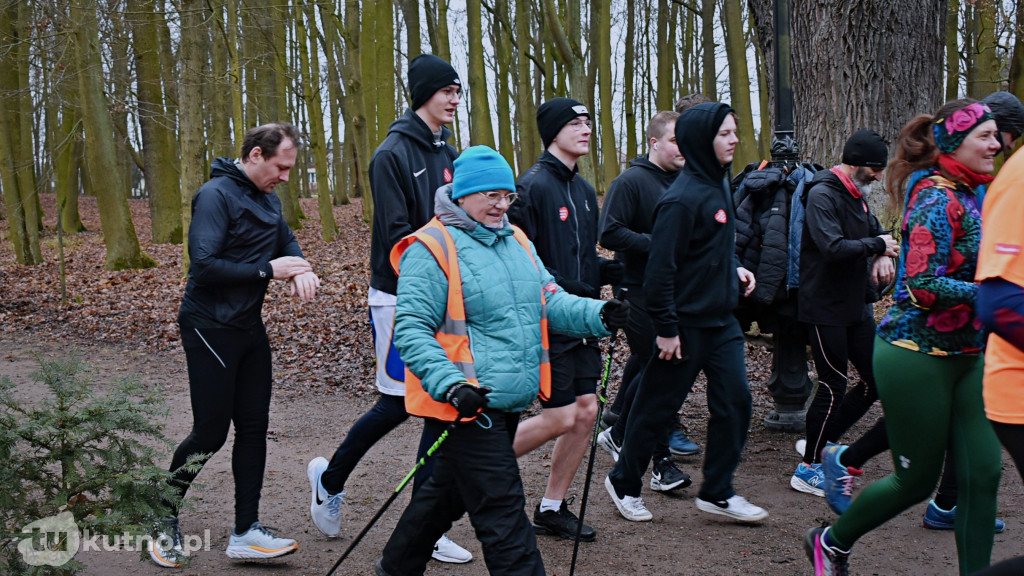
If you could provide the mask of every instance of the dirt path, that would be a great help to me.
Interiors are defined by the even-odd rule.
[[[588,576],[706,574],[807,574],[809,570],[800,542],[805,528],[834,519],[822,500],[790,490],[787,482],[798,459],[792,447],[796,435],[767,432],[760,423],[764,408],[759,406],[736,484],[738,492],[768,509],[772,516],[762,525],[749,527],[718,521],[696,511],[692,501],[696,488],[692,487],[673,497],[645,491],[644,496],[655,517],[651,523],[630,523],[619,517],[600,482],[613,464],[606,454],[598,452],[587,518],[598,530],[598,541],[582,545],[577,573]],[[300,540],[299,553],[274,562],[238,564],[223,555],[232,518],[232,492],[229,452],[224,449],[209,462],[199,479],[205,488],[190,492],[191,510],[182,514],[182,533],[201,536],[208,530],[211,549],[196,552],[194,562],[181,575],[222,574],[324,574],[411,466],[419,431],[416,421],[407,422],[373,449],[349,480],[343,536],[335,541],[321,536],[309,520],[306,463],[316,455],[329,456],[350,425],[370,404],[373,398],[315,394],[277,394],[272,407],[268,465],[260,518],[286,535]],[[855,574],[956,574],[956,553],[952,534],[931,532],[919,526],[923,507],[917,506],[863,539],[856,547],[851,566]],[[138,373],[146,382],[168,386],[172,409],[166,431],[171,438],[182,439],[191,425],[183,354],[178,350],[146,353],[104,345],[75,344],[83,355],[101,374],[112,376]],[[69,349],[69,342],[43,342],[23,332],[0,335],[0,373],[11,377],[24,389],[35,366],[34,352],[47,357],[63,354]],[[1000,515],[1009,526],[1004,534],[996,536],[995,561],[1020,553],[1020,536],[1024,531],[1024,499],[1018,475],[1007,457],[1000,497]],[[340,575],[372,574],[372,566],[408,498],[404,493],[339,570]],[[89,551],[75,557],[88,565],[85,574],[111,576],[169,573],[127,551]],[[453,528],[450,536],[473,551],[477,559],[463,567],[431,563],[427,574],[470,576],[487,574],[469,523],[464,519]],[[520,461],[529,503],[534,506],[546,482],[550,445]],[[568,575],[572,543],[543,537],[539,541],[549,575]],[[684,415],[696,442],[705,444],[703,395],[697,393]],[[867,475],[875,479],[889,470],[889,462],[882,458],[875,460]],[[699,460],[683,461],[681,466],[699,482]],[[583,475],[581,471],[569,493],[582,495]]]

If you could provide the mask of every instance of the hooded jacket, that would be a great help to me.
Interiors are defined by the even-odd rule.
[[[624,276],[620,285],[630,289],[630,298],[642,297],[642,288],[651,240],[650,241],[655,206],[662,194],[678,175],[677,171],[667,172],[643,155],[632,160],[629,168],[611,182],[600,215],[600,245],[615,252],[615,257],[626,266]]]
[[[450,130],[442,125],[440,141],[436,142],[430,128],[411,109],[390,125],[387,136],[374,153],[369,166],[369,180],[374,203],[374,213],[371,243],[371,286],[388,294],[396,294],[397,280],[389,262],[390,250],[399,240],[423,226],[433,217],[434,193],[441,186],[452,181],[454,160],[459,153],[445,141],[451,136]]]
[[[800,256],[799,320],[810,324],[840,326],[850,326],[863,321],[869,288],[869,266],[872,256],[885,253],[885,241],[877,236],[882,235],[881,226],[864,199],[855,197],[831,170],[822,170],[816,174],[806,197],[806,209]]]
[[[260,191],[235,161],[229,158],[216,158],[211,165],[211,178],[197,191],[192,200],[192,218],[188,232],[190,265],[188,278],[178,316],[179,324],[193,328],[216,328],[247,329],[262,322],[261,313],[266,290],[274,272],[269,261],[282,256],[303,256],[294,235],[282,217],[280,201],[276,194]]]
[[[575,297],[557,285],[534,250],[539,269],[514,237],[506,217],[499,229],[492,229],[475,222],[450,198],[451,186],[445,186],[435,195],[436,215],[452,236],[457,250],[469,340],[480,385],[492,387],[488,407],[508,412],[521,412],[536,398],[539,388],[539,372],[542,349],[540,327],[541,289],[547,292],[547,314],[550,328],[575,337],[605,336],[609,334],[599,319],[603,301]],[[443,402],[449,387],[465,380],[465,376],[448,358],[434,336],[444,319],[447,299],[447,278],[427,248],[418,242],[408,248],[401,258],[395,325],[395,343],[409,370],[421,379],[421,385],[434,399]]]
[[[729,165],[722,165],[715,154],[713,142],[723,121],[733,110],[726,104],[710,102],[687,109],[678,119],[675,130],[680,149],[687,162],[656,205],[651,240],[651,248],[644,284],[648,310],[660,337],[673,337],[679,335],[679,327],[718,327],[733,322],[732,311],[738,303],[739,283],[736,271],[739,264],[735,256],[735,216],[728,180]]]

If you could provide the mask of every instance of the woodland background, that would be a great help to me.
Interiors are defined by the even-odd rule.
[[[408,105],[404,75],[410,58],[429,51],[455,63],[466,90],[454,127],[456,148],[485,143],[496,147],[520,173],[541,151],[534,118],[536,106],[547,98],[567,94],[590,105],[596,126],[591,155],[582,164],[585,176],[602,192],[630,158],[643,152],[645,121],[657,110],[669,109],[680,95],[697,92],[732,103],[741,121],[737,168],[770,155],[774,75],[773,0],[384,0],[0,0],[0,190],[4,199],[5,236],[16,264],[35,265],[44,261],[40,238],[82,232],[79,197],[96,197],[107,270],[153,267],[157,261],[142,249],[128,200],[146,198],[151,223],[147,245],[181,244],[189,224],[191,196],[207,177],[209,163],[215,156],[235,156],[246,128],[281,119],[299,125],[307,144],[289,185],[277,187],[288,223],[299,230],[305,217],[299,198],[315,198],[324,242],[339,238],[332,208],[361,196],[362,218],[368,222],[373,210],[366,177],[369,158],[392,122]],[[804,157],[826,165],[835,161],[843,141],[856,127],[874,127],[892,142],[904,122],[957,96],[981,97],[1000,88],[1024,95],[1024,8],[1019,0],[791,0],[791,51],[797,139]],[[51,227],[44,226],[39,195],[54,194],[59,215]]]

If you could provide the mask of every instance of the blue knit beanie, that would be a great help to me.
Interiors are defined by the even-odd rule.
[[[454,162],[454,170],[453,187],[451,198],[454,200],[473,193],[497,190],[515,191],[515,180],[513,172],[506,159],[493,149],[487,146],[480,145],[471,147],[463,151]]]

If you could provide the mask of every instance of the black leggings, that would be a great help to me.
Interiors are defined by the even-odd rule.
[[[814,325],[809,326],[809,336],[818,375],[818,386],[817,391],[807,411],[806,421],[807,443],[803,461],[809,464],[820,462],[820,454],[827,442],[835,442],[855,423],[863,416],[878,397],[872,366],[872,356],[875,328],[873,317],[866,313],[861,322],[849,327]],[[847,391],[849,362],[853,364],[864,383]]]
[[[204,454],[209,458],[224,445],[231,423],[235,428],[232,467],[235,484],[235,530],[241,534],[257,520],[266,459],[266,444],[272,383],[271,350],[264,326],[260,324],[248,330],[179,327],[188,368],[193,424],[192,433],[176,448],[169,470],[174,473],[172,484],[183,498],[199,471],[187,472],[182,467],[190,456]]]
[[[1014,461],[1023,482],[1024,480],[1024,425],[1002,423],[993,421],[992,425],[1003,447],[1007,450]],[[975,576],[1018,576],[1024,573],[1024,556],[1003,561],[975,574]]]

